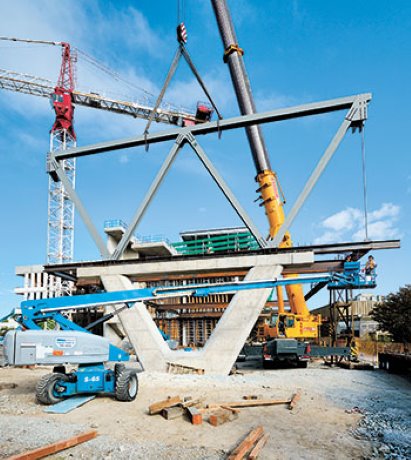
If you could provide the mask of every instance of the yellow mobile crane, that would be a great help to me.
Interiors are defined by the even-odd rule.
[[[253,125],[245,128],[257,173],[256,180],[259,185],[257,191],[260,195],[269,223],[269,234],[268,239],[273,239],[285,220],[283,204],[280,194],[280,189],[277,177],[271,167],[269,158],[260,126]],[[226,0],[211,0],[224,47],[224,62],[228,64],[239,106],[242,115],[248,115],[256,112],[250,84],[243,60],[244,52],[239,46]],[[318,332],[321,321],[320,315],[311,315],[305,301],[302,285],[297,284],[285,286],[291,312],[285,312],[282,287],[277,287],[278,311],[278,317],[272,327],[266,327],[266,334],[270,337],[283,337],[299,339],[314,339],[318,337]],[[287,248],[292,247],[292,241],[288,231],[278,247]]]

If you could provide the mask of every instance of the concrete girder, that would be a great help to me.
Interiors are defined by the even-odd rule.
[[[123,275],[128,276],[140,274],[182,273],[191,273],[226,270],[238,268],[249,269],[252,267],[261,265],[268,266],[280,265],[286,267],[289,265],[301,265],[312,264],[314,261],[314,254],[310,251],[302,252],[289,252],[274,254],[263,254],[241,255],[237,256],[188,259],[181,259],[176,255],[172,260],[160,261],[148,261],[141,263],[134,261],[129,263],[125,263],[102,266],[102,265],[78,267],[77,272],[77,277],[82,278],[111,275]]]

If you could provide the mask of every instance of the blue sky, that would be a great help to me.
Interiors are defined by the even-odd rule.
[[[375,253],[379,268],[379,285],[375,293],[386,294],[409,282],[411,170],[409,131],[411,56],[411,3],[405,0],[386,1],[265,1],[229,0],[240,45],[245,51],[245,60],[259,111],[366,92],[373,92],[366,129],[369,226],[370,237],[374,239],[402,238],[402,249]],[[60,1],[19,1],[3,3],[0,21],[1,35],[69,42],[119,73],[135,86],[125,85],[94,69],[80,57],[78,64],[78,88],[130,99],[140,99],[145,95],[136,85],[155,95],[159,91],[175,50],[176,2],[143,0],[138,2],[75,1],[69,8]],[[53,115],[47,99],[0,91],[0,191],[2,211],[0,273],[0,312],[6,312],[20,301],[12,292],[21,283],[14,275],[15,266],[46,262],[47,185],[45,161]],[[296,244],[361,240],[363,214],[360,137],[349,132],[290,230]],[[190,150],[186,148],[180,155],[138,230],[140,234],[163,234],[176,242],[179,231],[240,225],[238,220]],[[77,160],[77,189],[101,231],[104,220],[113,218],[130,219],[171,146],[151,146],[148,154],[141,148]],[[273,168],[277,173],[286,196],[288,210],[344,117],[341,113],[269,125],[263,128]],[[188,31],[190,53],[225,117],[236,115],[238,111],[227,68],[222,61],[222,47],[209,0],[186,0],[185,20]],[[244,132],[237,131],[199,140],[244,207],[264,234],[268,231],[264,211],[252,202],[256,197],[255,171]],[[76,108],[78,146],[142,133],[144,122],[87,108]],[[60,53],[58,48],[0,43],[0,68],[41,76],[55,82],[59,73]],[[191,108],[204,97],[183,62],[165,98],[176,105]],[[81,221],[76,218],[75,260],[97,259],[98,254]]]

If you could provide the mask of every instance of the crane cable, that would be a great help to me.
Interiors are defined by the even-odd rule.
[[[177,35],[178,47],[159,95],[154,106],[151,111],[144,131],[144,136],[147,137],[151,125],[159,108],[165,93],[177,69],[181,57],[183,57],[209,101],[218,116],[218,121],[223,118],[204,82],[196,68],[185,46],[187,39],[184,23],[179,21],[177,28]],[[184,15],[184,0],[177,0],[177,16],[178,22]],[[146,152],[148,149],[148,144],[146,144]],[[182,28],[184,29],[184,33],[181,32]]]
[[[185,21],[185,1],[183,0],[177,0],[177,23],[180,24]]]
[[[362,167],[363,191],[364,213],[364,219],[365,237],[365,241],[369,241],[368,234],[368,223],[367,200],[367,191],[366,168],[366,163],[365,140],[365,129],[364,124],[360,127],[361,139],[361,145]]]

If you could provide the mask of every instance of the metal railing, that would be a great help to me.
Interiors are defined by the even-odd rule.
[[[249,251],[254,250],[259,248],[259,245],[250,232],[242,232],[228,235],[224,235],[198,239],[190,241],[177,242],[172,244],[179,254],[188,255],[197,255],[220,252],[228,252]]]

